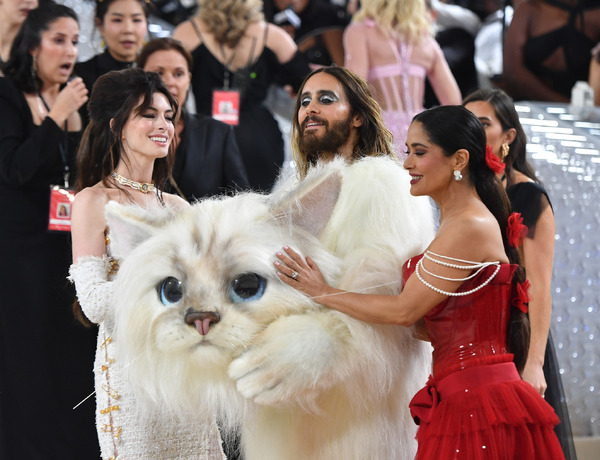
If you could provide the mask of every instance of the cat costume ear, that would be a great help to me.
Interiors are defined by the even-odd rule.
[[[124,205],[120,204],[115,201],[110,201],[105,206],[105,218],[108,227],[109,247],[109,251],[112,257],[120,259],[127,255],[141,243],[152,236],[169,221],[173,217],[175,210],[168,207],[157,207],[152,209],[151,212],[147,209],[137,205]]]
[[[317,171],[313,174],[309,174],[293,191],[278,199],[274,197],[274,202],[271,207],[275,215],[287,214],[291,223],[304,229],[318,238],[330,219],[338,200],[342,184],[342,176],[339,171],[335,171],[323,174],[323,171]]]

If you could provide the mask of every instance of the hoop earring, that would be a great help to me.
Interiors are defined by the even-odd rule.
[[[459,181],[462,180],[463,177],[461,171],[459,170],[454,170],[453,172],[455,181]]]
[[[508,144],[507,143],[503,143],[501,146],[501,152],[502,160],[503,160],[507,157],[510,152],[510,148]]]

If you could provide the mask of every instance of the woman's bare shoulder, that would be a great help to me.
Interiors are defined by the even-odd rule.
[[[176,40],[180,41],[186,50],[191,51],[197,47],[201,42],[201,40],[196,31],[192,22],[197,20],[191,19],[180,24],[175,28],[172,34],[172,38]]]
[[[453,219],[448,223],[441,226],[432,245],[432,251],[442,254],[473,261],[503,260],[506,258],[500,228],[497,221],[491,214],[474,212],[467,212]]]
[[[263,22],[254,23],[264,32],[264,27],[268,28],[265,46],[273,51],[281,63],[286,63],[293,57],[297,50],[297,46],[290,35],[277,25]]]
[[[87,205],[96,205],[100,204],[104,205],[108,201],[109,197],[108,190],[103,184],[99,183],[93,186],[85,188],[76,194],[74,203],[76,203],[80,206]]]

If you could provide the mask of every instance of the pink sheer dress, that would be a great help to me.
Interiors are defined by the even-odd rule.
[[[423,103],[425,88],[425,79],[428,78],[441,104],[461,104],[460,91],[439,46],[433,37],[425,34],[418,43],[408,43],[399,38],[394,39],[377,27],[373,20],[365,20],[360,22],[356,22],[347,27],[344,34],[345,66],[365,79],[371,86],[374,97],[380,104],[385,125],[394,134],[394,144],[397,155],[404,150],[407,131],[413,116],[423,110]]]

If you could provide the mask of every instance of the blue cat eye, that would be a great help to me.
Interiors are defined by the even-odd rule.
[[[260,299],[265,292],[266,282],[265,278],[255,273],[245,273],[237,276],[230,284],[229,293],[230,300],[235,303],[239,303],[253,301]]]
[[[158,284],[157,288],[157,292],[160,300],[163,305],[167,306],[176,303],[181,299],[183,295],[183,291],[181,281],[173,277],[167,277]]]

